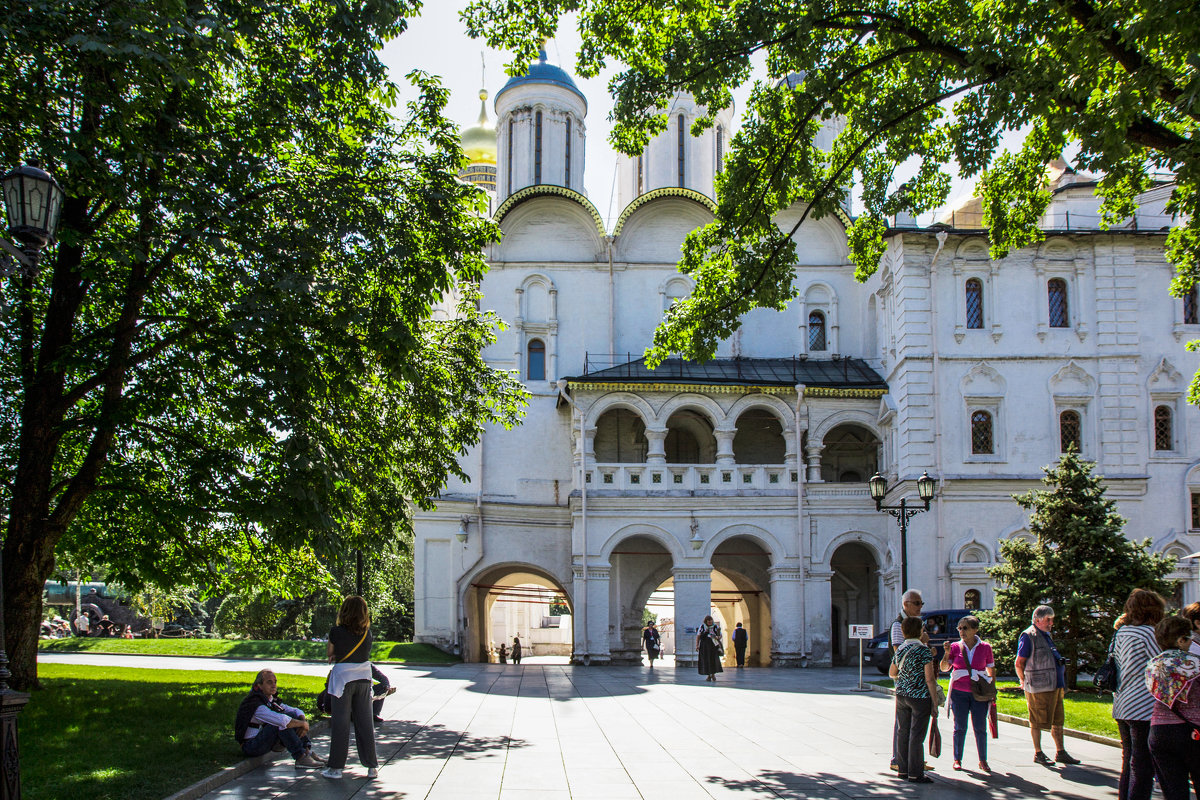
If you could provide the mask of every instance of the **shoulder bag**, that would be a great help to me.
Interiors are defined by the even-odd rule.
[[[332,706],[330,696],[326,688],[317,695],[316,706],[318,711],[322,713],[331,713]],[[339,659],[338,664],[344,661],[360,647],[370,629],[368,627],[358,642],[343,658]],[[328,686],[328,675],[326,681],[326,687]]]
[[[1093,684],[1099,691],[1114,693],[1119,689],[1119,674],[1114,651],[1116,634],[1114,634],[1109,646],[1106,660],[1096,671],[1093,677]]]
[[[983,675],[970,678],[971,693],[974,700],[981,702],[992,703],[996,701],[998,693],[997,687],[994,679],[989,680]],[[967,666],[969,670],[974,671],[973,665],[968,661]],[[981,639],[979,644],[984,643]]]

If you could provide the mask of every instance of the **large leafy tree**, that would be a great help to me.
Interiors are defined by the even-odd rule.
[[[882,255],[888,217],[902,211],[919,214],[945,204],[950,186],[949,165],[966,177],[977,176],[994,257],[1039,239],[1038,220],[1051,198],[1044,184],[1045,167],[1071,144],[1077,147],[1076,165],[1105,175],[1099,186],[1106,222],[1127,218],[1155,171],[1173,171],[1178,182],[1169,207],[1186,220],[1168,235],[1168,254],[1180,271],[1173,290],[1182,294],[1200,274],[1200,23],[1189,0],[689,0],[475,0],[464,14],[471,33],[515,51],[514,70],[532,61],[539,41],[554,34],[560,14],[576,11],[583,42],[577,70],[591,77],[613,60],[622,69],[612,81],[615,146],[633,156],[665,125],[664,109],[676,91],[688,91],[712,111],[731,103],[730,87],[753,83],[746,115],[716,185],[718,209],[714,223],[693,233],[686,241],[680,267],[697,281],[693,296],[675,305],[655,336],[649,356],[654,363],[674,351],[706,359],[752,307],[781,308],[794,296],[795,247],[773,217],[792,204],[809,204],[803,218],[833,214],[856,180],[864,210],[848,229],[850,252],[860,280],[875,271]],[[845,123],[828,153],[814,145],[820,125],[836,117]],[[1023,128],[1029,132],[1019,153],[996,155],[1002,133]],[[765,53],[767,79],[755,79],[751,59]],[[894,177],[903,163],[917,171],[903,183]],[[1200,385],[1193,385],[1192,401],[1200,402]]]
[[[7,647],[17,687],[36,686],[36,634],[42,588],[63,537],[85,541],[130,589],[146,583],[213,585],[233,575],[299,595],[311,587],[281,584],[293,557],[305,560],[391,539],[408,524],[409,509],[437,492],[486,423],[514,423],[525,398],[513,376],[488,369],[480,357],[497,321],[478,312],[470,284],[483,273],[482,247],[497,235],[478,193],[455,179],[462,160],[455,128],[442,114],[447,93],[432,76],[411,74],[421,97],[393,118],[396,91],[376,53],[384,41],[401,34],[417,0],[259,2],[255,0],[117,0],[100,4],[29,0],[0,10],[0,162],[11,164],[33,152],[67,189],[59,238],[36,275],[4,282],[0,338],[0,501],[7,512],[3,558]],[[462,301],[435,321],[432,309],[452,289]]]
[[[1101,477],[1093,474],[1094,464],[1082,460],[1076,452],[1068,452],[1052,467],[1045,467],[1047,490],[1034,490],[1014,498],[1021,507],[1030,511],[1029,529],[1035,541],[1017,538],[1001,542],[1002,562],[989,571],[997,583],[994,609],[983,615],[985,634],[996,652],[998,667],[1011,671],[1018,635],[1030,625],[1031,612],[1040,604],[1049,604],[1056,612],[1053,636],[1066,662],[1068,687],[1073,689],[1081,661],[1093,665],[1101,663],[1117,617],[1132,589],[1145,588],[1169,595],[1174,592],[1174,582],[1165,578],[1175,566],[1173,558],[1149,551],[1149,540],[1133,543],[1123,535],[1124,519],[1118,514],[1115,502],[1107,498]]]

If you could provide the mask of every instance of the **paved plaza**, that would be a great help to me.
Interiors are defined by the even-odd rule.
[[[887,797],[1016,798],[1051,796],[1064,800],[1115,797],[1120,750],[1105,745],[1068,738],[1069,751],[1084,761],[1083,766],[1049,769],[1032,764],[1028,730],[1001,722],[999,739],[989,741],[992,777],[975,771],[951,772],[950,720],[940,718],[945,745],[930,786],[900,783],[888,769],[893,714],[891,698],[875,693],[854,693],[857,674],[850,670],[746,670],[725,672],[713,686],[691,671],[626,667],[513,666],[466,664],[435,668],[386,668],[398,689],[385,706],[387,721],[376,729],[381,775],[369,782],[353,748],[344,779],[331,782],[312,770],[297,770],[286,757],[210,792],[205,798],[302,798],[306,800],[344,800],[351,798],[557,800],[566,798],[684,800],[695,798],[883,798]],[[277,663],[280,672],[324,671],[323,665]],[[977,761],[969,739],[964,764],[972,768]],[[327,752],[327,734],[316,739],[317,751]]]

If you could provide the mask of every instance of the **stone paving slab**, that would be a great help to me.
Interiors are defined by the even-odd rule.
[[[533,800],[772,798],[800,800],[867,798],[1004,798],[1053,797],[1059,800],[1097,800],[1116,797],[1120,751],[1102,744],[1071,739],[1067,746],[1085,765],[1050,769],[1033,764],[1028,730],[1001,722],[999,739],[989,741],[990,777],[970,768],[978,761],[969,737],[963,773],[950,771],[950,721],[941,717],[944,755],[935,761],[934,785],[919,786],[899,782],[888,769],[893,715],[892,700],[878,694],[850,692],[857,676],[849,670],[743,670],[724,673],[713,686],[687,670],[608,667],[456,665],[447,667],[387,668],[398,691],[383,708],[387,721],[377,728],[377,747],[382,763],[378,780],[367,781],[353,746],[344,779],[336,782],[285,763],[257,769],[204,797],[228,800],[251,798],[454,800],[481,798]],[[315,742],[323,753],[328,738]]]

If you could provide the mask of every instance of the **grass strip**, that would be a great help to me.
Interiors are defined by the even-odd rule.
[[[59,664],[39,664],[39,678],[42,684],[19,717],[23,798],[27,800],[61,800],[66,797],[92,800],[159,800],[223,768],[237,764],[243,757],[231,731],[237,705],[249,690],[255,672],[156,670]],[[323,688],[324,676],[281,675],[280,693],[284,700],[314,716],[316,694]]]
[[[1120,738],[1116,722],[1112,717],[1112,695],[1086,691],[1068,691],[1064,699],[1065,727],[1113,738]],[[1024,695],[1015,681],[1002,679],[997,682],[998,693],[997,711],[1028,720],[1028,710]],[[882,679],[869,682],[875,685],[893,688],[892,679]],[[938,681],[948,693],[948,679],[942,679]]]
[[[294,659],[326,661],[326,643],[292,640],[162,639],[146,639],[86,638],[72,637],[63,639],[39,641],[39,650],[43,652],[88,652],[92,653],[269,659]],[[372,648],[371,661],[397,663],[444,664],[458,663],[460,659],[427,644],[408,642],[376,642]]]

